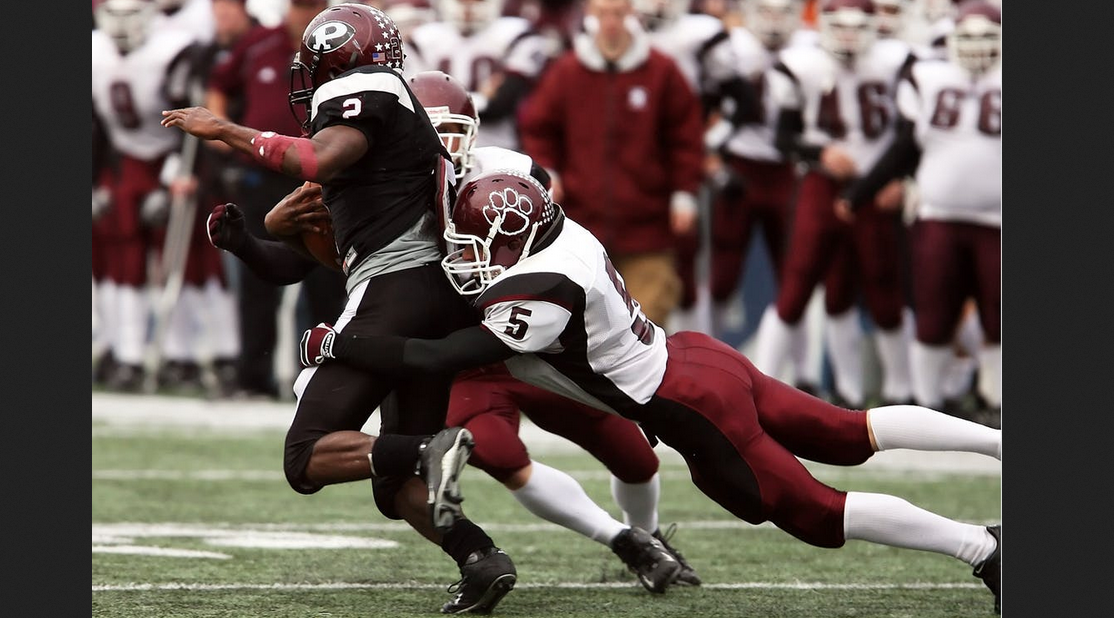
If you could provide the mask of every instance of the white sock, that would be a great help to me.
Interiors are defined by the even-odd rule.
[[[882,369],[882,381],[881,394],[883,399],[889,401],[904,401],[910,399],[912,394],[910,356],[910,341],[907,337],[909,331],[901,323],[896,328],[889,330],[876,329],[875,338]]]
[[[963,317],[956,335],[956,341],[959,345],[969,356],[976,357],[982,348],[984,339],[980,319],[977,311],[970,311]]]
[[[1000,344],[986,344],[979,354],[979,375],[978,390],[991,406],[997,407],[1001,406],[1002,392],[1001,372],[1002,368],[1002,350]]]
[[[232,291],[222,286],[217,279],[212,278],[207,281],[204,289],[208,312],[205,326],[212,351],[213,357],[219,359],[228,359],[237,357],[240,353],[240,344],[239,321],[235,295]]]
[[[942,394],[945,399],[959,399],[970,390],[978,364],[974,358],[952,354],[944,370],[942,380]]]
[[[862,405],[864,398],[862,354],[860,345],[864,334],[860,323],[857,309],[853,308],[839,315],[828,315],[825,333],[836,389],[841,396],[853,405]]]
[[[986,527],[958,522],[941,516],[916,506],[903,499],[883,494],[856,492],[847,492],[844,517],[844,531],[846,540],[862,540],[890,546],[934,552],[954,557],[973,566],[988,558],[996,548],[997,543]]]
[[[938,409],[942,406],[944,395],[944,373],[947,367],[953,362],[954,354],[950,346],[932,346],[916,341],[911,346],[911,356],[913,371],[913,380],[912,384],[914,397],[918,404],[930,408]]]
[[[756,347],[753,362],[760,371],[770,376],[781,379],[782,375],[782,366],[802,333],[800,325],[791,325],[783,321],[777,312],[776,306],[770,305],[765,310],[756,333]]]
[[[869,409],[867,419],[879,450],[908,449],[923,451],[960,451],[984,454],[1001,460],[1001,430],[956,417],[924,407],[913,405],[893,405]]]
[[[117,286],[115,282],[107,279],[96,283],[96,300],[97,324],[95,339],[98,349],[107,349],[112,346],[115,336],[115,330],[117,323]]]
[[[149,315],[146,291],[132,286],[118,285],[116,295],[116,311],[117,319],[113,349],[114,354],[119,363],[137,365],[142,364],[147,338]]]
[[[634,527],[639,527],[651,533],[658,529],[658,514],[657,507],[660,494],[660,475],[656,472],[651,479],[644,483],[632,484],[625,483],[613,475],[611,477],[611,492],[614,500],[623,512],[624,520],[627,525]]]
[[[606,545],[627,526],[615,519],[592,500],[577,481],[564,472],[534,461],[530,478],[524,486],[511,492],[517,501],[536,516],[574,531]]]
[[[166,360],[182,362],[198,360],[195,348],[199,339],[196,327],[196,323],[199,317],[197,312],[203,304],[201,297],[201,289],[194,285],[183,285],[176,303],[172,309],[168,320],[167,329],[163,344],[163,353]]]

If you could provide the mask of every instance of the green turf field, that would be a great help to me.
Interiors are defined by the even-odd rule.
[[[282,476],[283,428],[294,406],[275,405],[266,423],[227,426],[220,406],[205,404],[179,409],[169,400],[143,399],[141,421],[110,419],[119,399],[98,400],[95,394],[92,436],[92,616],[134,618],[434,616],[451,595],[444,590],[459,574],[449,558],[400,522],[388,521],[374,508],[370,482],[329,487],[311,497],[295,494]],[[464,471],[465,510],[514,558],[519,574],[518,587],[497,607],[495,615],[566,618],[575,616],[766,617],[937,617],[992,616],[992,596],[966,565],[945,556],[853,542],[838,550],[813,548],[768,525],[755,527],[735,519],[694,489],[675,453],[659,445],[662,462],[661,522],[679,524],[673,541],[706,581],[702,588],[672,588],[664,595],[648,594],[605,546],[531,516],[502,486],[472,467]],[[991,459],[993,465],[836,468],[809,464],[819,478],[842,489],[891,493],[946,516],[979,524],[1001,521],[1001,467]],[[605,470],[596,460],[558,445],[528,442],[538,460],[573,474],[600,505],[616,515]]]

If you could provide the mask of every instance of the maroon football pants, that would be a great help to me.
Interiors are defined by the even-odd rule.
[[[744,180],[745,192],[740,199],[732,199],[720,194],[713,203],[711,238],[712,246],[710,281],[711,298],[717,303],[726,302],[737,290],[755,225],[760,225],[776,278],[780,278],[783,268],[784,247],[788,229],[788,212],[796,182],[795,172],[791,164],[766,162],[727,156],[724,161]]]
[[[603,464],[608,470],[625,483],[641,483],[647,481],[658,471],[659,460],[644,435],[635,423],[619,416],[601,411],[564,397],[514,379],[502,364],[459,374],[452,388],[446,426],[463,426],[473,434],[475,446],[468,462],[501,482],[530,463],[528,451],[518,434],[521,411],[542,429],[571,441],[584,449]]]
[[[805,542],[822,547],[840,547],[844,544],[843,513],[846,494],[815,479],[797,457],[828,464],[850,466],[864,463],[874,452],[869,440],[865,411],[841,409],[763,374],[737,350],[705,334],[684,331],[667,339],[669,358],[664,380],[649,403],[630,411],[646,428],[685,457],[694,485],[732,514],[754,525],[768,521]]]
[[[902,284],[900,241],[900,212],[881,212],[871,203],[857,208],[854,223],[846,223],[835,215],[833,204],[843,186],[817,172],[809,172],[802,181],[783,274],[780,281],[776,304],[779,317],[788,324],[797,324],[803,315],[815,287],[824,282],[826,311],[830,315],[839,315],[850,309],[856,301],[858,289],[862,290],[865,303],[875,324],[883,330],[890,330],[900,325],[904,300]]]
[[[965,301],[971,297],[975,299],[984,336],[989,343],[1000,343],[1001,336],[1001,228],[971,223],[927,220],[918,220],[913,227],[913,263],[917,276],[913,283],[913,297],[918,341],[935,346],[950,344],[957,329]]]
[[[122,285],[137,287],[145,285],[147,281],[147,252],[153,241],[148,229],[143,226],[140,217],[140,208],[144,197],[159,186],[159,175],[163,160],[144,161],[121,155],[117,174],[107,171],[102,174],[100,184],[110,187],[111,207],[92,225],[92,264],[93,276],[98,280],[108,279]]]

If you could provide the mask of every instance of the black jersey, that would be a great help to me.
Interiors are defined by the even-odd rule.
[[[438,158],[450,159],[425,111],[399,73],[387,67],[371,65],[354,69],[320,86],[312,97],[311,132],[316,133],[329,126],[344,125],[359,129],[367,137],[368,149],[364,156],[323,186],[323,199],[331,212],[339,255],[356,254],[348,267],[352,268],[372,253],[385,246],[416,223],[422,215],[432,210],[437,186],[436,171],[440,165]]]

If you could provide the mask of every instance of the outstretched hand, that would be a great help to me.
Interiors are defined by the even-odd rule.
[[[334,359],[332,351],[336,333],[331,324],[323,322],[314,327],[305,331],[300,341],[299,352],[301,363],[304,367],[311,367],[323,364],[328,359]]]
[[[227,121],[220,118],[204,107],[186,107],[162,112],[163,118],[160,124],[165,127],[176,127],[187,133],[202,139],[211,140],[219,139],[222,124]]]
[[[324,233],[331,222],[331,216],[323,201],[321,184],[307,181],[286,196],[267,213],[264,223],[267,232],[276,237],[288,237],[297,236],[305,232]]]

